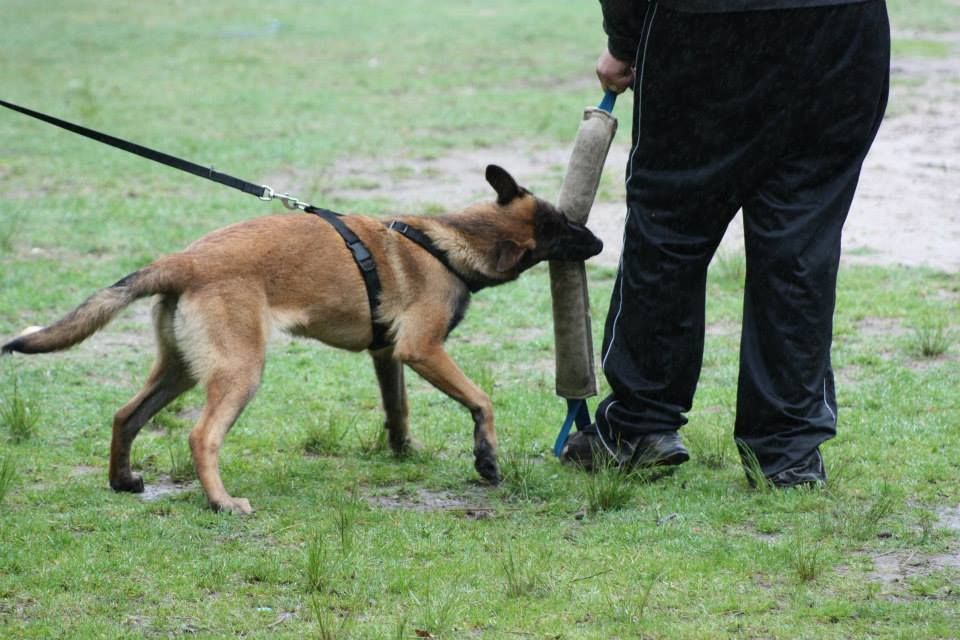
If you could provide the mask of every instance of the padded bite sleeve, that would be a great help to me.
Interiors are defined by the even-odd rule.
[[[556,391],[559,396],[569,399],[583,399],[597,394],[587,280],[584,262],[561,262],[551,261],[549,265],[553,310],[555,343]],[[617,120],[611,113],[595,108],[587,108],[584,113],[557,202],[558,208],[573,222],[586,223],[597,191],[605,160],[617,127]]]

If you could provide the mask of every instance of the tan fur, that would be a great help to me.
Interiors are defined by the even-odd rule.
[[[137,298],[159,294],[153,317],[158,353],[145,387],[114,415],[109,480],[115,490],[143,491],[143,480],[130,469],[130,448],[139,430],[160,408],[197,383],[206,392],[206,403],[189,437],[194,464],[210,505],[216,509],[249,514],[249,501],[228,494],[218,472],[218,454],[225,436],[260,384],[269,333],[275,328],[356,352],[368,348],[372,336],[370,310],[362,277],[342,239],[327,222],[312,214],[289,214],[254,219],[214,231],[178,253],[165,256],[109,288],[97,292],[58,323],[10,342],[3,351],[41,352],[67,348],[104,326],[117,312]],[[356,215],[342,218],[373,254],[383,289],[379,319],[389,327],[390,347],[371,353],[381,389],[390,444],[399,453],[411,445],[402,365],[408,365],[433,385],[468,408],[474,418],[475,452],[478,472],[492,482],[500,480],[495,462],[496,438],[491,399],[461,372],[442,347],[453,317],[465,305],[466,285],[431,255],[377,220]],[[429,235],[464,276],[483,276],[493,283],[515,279],[522,267],[510,256],[537,249],[534,219],[543,203],[523,190],[506,205],[482,204],[439,218],[402,217],[403,221]]]

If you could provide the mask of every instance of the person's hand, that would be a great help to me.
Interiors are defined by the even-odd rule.
[[[623,93],[628,88],[632,87],[634,76],[634,71],[630,64],[615,57],[606,48],[598,60],[596,67],[596,72],[601,84],[603,90],[610,90],[617,94]]]

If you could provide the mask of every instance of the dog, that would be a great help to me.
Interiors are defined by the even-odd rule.
[[[484,175],[497,194],[496,201],[473,204],[462,211],[438,216],[402,216],[390,225],[366,216],[344,216],[340,220],[361,240],[371,257],[383,288],[372,310],[361,271],[332,224],[315,215],[291,214],[255,218],[213,231],[178,253],[168,254],[93,295],[53,325],[28,330],[2,347],[2,353],[43,353],[66,349],[86,339],[138,298],[157,296],[152,315],[157,347],[157,357],[144,387],[114,415],[108,481],[115,491],[143,492],[143,478],[130,470],[131,446],[143,424],[179,395],[198,384],[205,390],[206,402],[188,437],[194,466],[209,504],[215,510],[246,514],[253,512],[249,500],[229,495],[219,474],[218,456],[226,434],[258,389],[264,367],[267,339],[273,327],[349,351],[370,351],[380,388],[390,446],[398,455],[411,448],[404,365],[468,409],[473,417],[475,468],[482,478],[494,485],[500,482],[493,411],[489,397],[464,375],[444,349],[444,341],[466,312],[471,291],[515,280],[523,271],[544,260],[586,260],[602,251],[602,242],[584,226],[569,222],[557,208],[520,186],[506,170],[491,164]],[[398,223],[431,241],[438,256],[396,231]],[[386,345],[373,344],[376,323],[385,328]]]

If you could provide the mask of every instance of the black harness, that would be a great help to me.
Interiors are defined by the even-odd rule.
[[[369,349],[374,350],[383,349],[391,344],[388,334],[388,326],[377,319],[382,289],[375,262],[370,252],[359,238],[343,221],[340,214],[310,205],[304,208],[305,212],[314,214],[328,222],[341,237],[350,251],[363,277],[368,301],[371,312],[372,330],[372,339]],[[424,233],[400,221],[395,220],[387,223],[387,228],[397,232],[421,247],[433,256],[466,285],[469,291],[473,293],[484,287],[485,283],[467,278],[452,265],[446,252],[441,249]]]
[[[374,350],[382,349],[390,344],[387,335],[388,327],[377,320],[377,314],[382,287],[372,255],[355,233],[342,221],[340,215],[329,210],[311,206],[307,206],[304,211],[318,216],[330,224],[342,238],[350,251],[360,271],[364,281],[371,314],[372,326],[372,340],[369,349]]]

